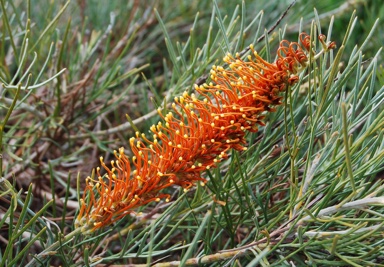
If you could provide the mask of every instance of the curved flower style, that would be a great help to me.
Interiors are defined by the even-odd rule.
[[[110,224],[132,212],[136,208],[152,201],[169,200],[169,195],[161,193],[162,189],[176,185],[188,189],[199,181],[203,184],[207,181],[200,174],[205,170],[216,167],[219,162],[227,158],[229,149],[246,150],[246,132],[256,132],[259,125],[263,125],[263,112],[274,111],[273,106],[281,105],[279,93],[298,81],[298,73],[306,67],[308,61],[307,52],[310,47],[310,37],[303,32],[300,36],[302,46],[295,42],[282,41],[277,51],[278,57],[275,63],[269,63],[264,60],[250,47],[253,55],[248,56],[248,61],[243,61],[238,54],[234,57],[229,54],[223,58],[230,68],[227,70],[220,66],[213,66],[210,72],[211,83],[195,86],[198,96],[184,92],[182,96],[175,98],[171,111],[164,115],[158,110],[159,114],[163,121],[151,127],[153,138],[149,139],[144,134],[136,133],[136,137],[130,138],[130,145],[133,153],[132,162],[135,170],[131,171],[131,164],[121,147],[115,154],[116,160],[111,162],[111,169],[100,158],[102,167],[106,170],[106,179],[101,177],[100,168],[97,168],[98,181],[88,177],[76,225],[83,228],[84,232],[92,231]]]

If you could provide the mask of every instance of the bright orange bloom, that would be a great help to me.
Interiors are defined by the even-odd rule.
[[[198,181],[204,184],[206,180],[200,176],[203,171],[217,166],[218,162],[227,158],[229,149],[246,150],[245,133],[256,132],[258,125],[263,125],[264,111],[274,111],[273,106],[281,105],[279,93],[298,81],[297,73],[305,68],[308,60],[306,52],[310,45],[310,37],[304,33],[300,35],[302,46],[294,42],[282,41],[278,49],[278,59],[273,63],[266,62],[250,47],[253,55],[248,56],[248,61],[244,61],[238,56],[227,55],[224,60],[229,66],[228,71],[220,66],[213,66],[210,72],[211,83],[194,87],[199,95],[185,93],[181,96],[175,98],[171,111],[164,115],[158,110],[163,121],[149,128],[153,134],[151,140],[144,135],[136,132],[136,137],[130,138],[130,145],[133,153],[132,162],[129,161],[122,148],[115,153],[116,161],[111,161],[111,168],[107,167],[101,157],[101,165],[106,171],[106,179],[101,176],[99,167],[97,170],[98,180],[88,179],[76,225],[84,228],[84,231],[94,230],[108,225],[132,212],[136,208],[153,201],[169,200],[169,195],[161,193],[162,189],[175,185],[188,189]],[[131,172],[131,162],[135,168]]]

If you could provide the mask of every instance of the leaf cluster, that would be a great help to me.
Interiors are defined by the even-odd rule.
[[[383,181],[384,163],[384,77],[382,44],[384,34],[378,18],[384,16],[384,8],[375,1],[298,1],[273,32],[266,31],[274,25],[289,4],[282,1],[133,1],[114,0],[106,4],[101,1],[1,1],[0,79],[0,266],[95,266],[99,264],[130,264],[137,267],[156,263],[160,266],[258,266],[384,266],[382,233],[384,213]],[[136,129],[146,133],[150,125],[157,122],[156,109],[159,105],[166,108],[172,99],[186,90],[192,92],[194,83],[205,81],[211,65],[222,64],[221,58],[227,53],[243,51],[251,42],[262,56],[271,62],[276,55],[272,53],[281,39],[296,40],[300,31],[311,33],[314,50],[322,50],[316,36],[322,33],[339,44],[337,49],[314,60],[300,78],[300,82],[285,93],[285,106],[266,116],[267,125],[248,137],[249,149],[243,153],[235,153],[217,169],[204,173],[209,183],[188,192],[174,190],[171,203],[151,204],[117,223],[115,227],[84,236],[73,226],[86,176],[97,166],[100,154],[110,160],[112,150],[126,145]],[[315,2],[318,10],[312,11]]]

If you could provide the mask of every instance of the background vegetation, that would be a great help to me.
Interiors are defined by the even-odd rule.
[[[1,1],[0,42],[0,175],[0,266],[94,266],[99,264],[143,266],[153,263],[165,266],[200,264],[204,266],[384,266],[384,246],[382,238],[384,223],[383,193],[384,149],[383,133],[384,109],[383,29],[384,6],[376,0],[354,0],[297,1],[273,32],[265,32],[277,23],[291,1],[133,1],[114,0],[110,1],[83,0],[73,1]],[[71,234],[85,179],[99,163],[98,158],[112,159],[112,151],[122,146],[128,147],[128,140],[137,129],[145,133],[158,119],[154,108],[164,106],[207,74],[212,64],[221,64],[224,53],[240,51],[253,42],[264,58],[272,61],[280,39],[296,40],[302,29],[316,36],[320,31],[338,44],[338,49],[314,62],[302,76],[300,82],[287,93],[285,106],[266,117],[267,126],[249,137],[249,150],[245,153],[232,153],[231,158],[217,169],[203,175],[210,181],[205,188],[197,187],[187,193],[175,188],[171,203],[151,204],[109,228],[91,235]],[[126,114],[134,121],[127,123]],[[257,41],[265,33],[267,38]]]

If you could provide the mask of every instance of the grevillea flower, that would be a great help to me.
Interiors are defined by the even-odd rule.
[[[86,232],[103,227],[133,212],[138,207],[153,201],[169,200],[170,196],[161,192],[165,188],[176,185],[188,189],[197,182],[206,183],[201,174],[205,170],[216,167],[218,163],[228,157],[228,152],[232,149],[239,151],[246,150],[246,132],[256,132],[259,125],[263,125],[264,112],[273,112],[273,107],[281,104],[281,92],[298,81],[298,73],[305,68],[308,62],[307,53],[310,47],[310,37],[303,32],[300,36],[301,45],[295,42],[282,41],[277,51],[278,59],[273,63],[269,63],[262,59],[250,45],[252,55],[248,55],[248,61],[243,61],[237,53],[235,57],[229,54],[223,58],[230,68],[228,69],[218,66],[213,66],[210,72],[210,83],[199,86],[195,85],[196,95],[184,92],[182,96],[176,97],[172,106],[172,110],[165,114],[159,108],[158,112],[163,121],[149,128],[153,135],[150,139],[143,133],[138,133],[129,140],[133,155],[131,163],[122,148],[115,152],[116,160],[112,160],[109,167],[100,158],[101,164],[107,174],[103,177],[97,167],[97,181],[88,177],[76,225]]]

